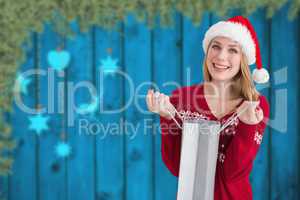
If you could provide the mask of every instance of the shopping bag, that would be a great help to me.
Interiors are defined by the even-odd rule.
[[[183,125],[181,149],[181,155],[179,177],[178,183],[178,187],[177,200],[213,200],[215,176],[216,165],[217,161],[218,153],[219,135],[219,131],[221,127],[220,123],[204,119],[198,119],[196,120],[184,120]]]

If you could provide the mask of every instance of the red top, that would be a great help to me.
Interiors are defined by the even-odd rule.
[[[219,142],[218,158],[216,170],[214,196],[214,200],[229,200],[252,199],[252,192],[249,177],[255,157],[259,149],[268,118],[269,118],[269,105],[265,97],[261,95],[259,97],[259,105],[262,109],[264,113],[264,120],[257,124],[253,125],[246,124],[238,119],[231,125],[226,128],[221,132]],[[227,114],[220,119],[218,119],[212,114],[204,97],[203,84],[180,88],[173,92],[170,98],[170,102],[175,106],[178,111],[182,110],[200,113],[210,120],[219,121],[222,125],[234,112],[234,111]],[[169,120],[160,116],[160,118],[162,137],[161,149],[163,162],[173,175],[178,177],[179,173],[181,141],[181,129],[178,128],[173,120]],[[242,103],[241,101],[237,107]]]

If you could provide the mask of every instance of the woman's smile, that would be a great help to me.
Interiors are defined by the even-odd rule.
[[[218,64],[216,63],[212,63],[213,65],[214,70],[219,72],[223,72],[228,70],[232,67],[225,65]]]

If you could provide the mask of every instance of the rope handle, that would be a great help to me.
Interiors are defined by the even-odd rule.
[[[226,121],[221,127],[218,132],[219,133],[225,129],[226,128],[243,113],[248,109],[248,106],[244,106],[246,107],[238,113],[237,112],[236,110],[233,115],[229,118]],[[181,130],[183,129],[180,125],[180,124],[175,117],[176,115],[177,114],[180,120],[183,122],[183,120],[180,114],[174,106],[172,105],[173,108],[175,112],[175,113],[174,117],[173,114],[167,109],[166,109],[168,113],[176,124]]]
[[[219,131],[219,133],[229,126],[230,125],[231,125],[233,121],[234,121],[243,113],[248,109],[247,105],[245,108],[238,113],[237,112],[233,112],[235,113],[229,118],[227,120],[221,127]]]
[[[236,111],[231,117],[226,120],[226,121],[221,127],[218,132],[219,133],[229,126],[230,125],[231,125],[233,121],[234,121],[243,113],[248,109],[248,106],[244,106],[246,107],[239,112]],[[174,117],[171,112],[168,109],[167,111],[173,120],[180,129],[183,129],[180,125],[176,118],[175,119],[176,114],[178,115],[180,120],[183,122],[182,118],[180,114],[174,106],[173,106],[175,113]]]
[[[173,107],[175,111],[175,115],[173,116],[171,112],[167,109],[167,111],[171,117],[178,127],[182,130],[183,129],[180,125],[178,121],[177,121],[175,117],[176,115],[177,114],[181,120],[183,123],[183,121],[180,114],[174,106]]]

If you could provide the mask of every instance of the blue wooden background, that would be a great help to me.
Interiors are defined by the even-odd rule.
[[[79,135],[79,128],[66,126],[67,114],[51,113],[50,129],[40,136],[29,130],[28,114],[24,113],[15,105],[9,120],[13,127],[13,135],[18,141],[18,145],[14,153],[15,159],[12,176],[0,180],[0,190],[6,198],[11,200],[64,199],[78,200],[87,199],[112,200],[173,200],[176,195],[177,179],[170,174],[162,162],[160,151],[161,138],[157,128],[144,130],[143,121],[147,119],[159,122],[157,116],[140,113],[137,107],[132,104],[122,113],[105,115],[99,113],[87,119],[100,121],[104,124],[117,121],[121,118],[136,125],[141,124],[135,139],[130,139],[130,132],[110,135],[101,140],[98,135]],[[73,27],[77,32],[75,39],[63,38],[53,32],[48,24],[43,34],[32,34],[33,47],[27,51],[27,60],[21,67],[21,71],[32,69],[47,69],[49,65],[46,60],[48,51],[55,49],[62,40],[66,48],[71,54],[71,64],[65,71],[65,77],[54,76],[57,82],[69,82],[90,81],[100,89],[97,72],[99,60],[106,57],[108,48],[112,48],[112,56],[119,59],[118,65],[133,79],[135,86],[148,81],[158,84],[162,92],[169,94],[174,87],[162,86],[166,81],[174,81],[184,85],[202,82],[202,63],[203,59],[202,40],[205,32],[210,25],[219,20],[211,13],[204,13],[201,25],[197,28],[187,19],[177,14],[175,28],[149,30],[142,24],[137,23],[132,17],[128,17],[128,24],[121,24],[121,32],[106,32],[94,26],[88,33],[81,34],[75,24]],[[271,74],[271,86],[260,88],[261,92],[266,95],[271,105],[271,118],[251,175],[254,198],[258,200],[273,199],[299,199],[300,162],[299,147],[300,143],[299,124],[299,105],[300,29],[300,19],[298,18],[291,22],[287,19],[287,5],[270,20],[265,19],[265,10],[260,10],[250,17],[258,35],[261,47],[263,63]],[[126,81],[119,76],[107,76],[104,81],[104,109],[121,108],[130,98],[130,91]],[[26,105],[34,106],[38,104],[47,105],[47,75],[35,79],[29,88],[29,94],[23,98]],[[61,131],[66,133],[66,139],[73,148],[71,158],[59,159],[54,152],[54,147],[59,140]],[[77,91],[75,103],[86,102],[89,98],[85,91]],[[139,95],[146,94],[149,85],[145,84],[139,91]],[[145,100],[141,98],[138,101],[145,110]],[[287,130],[280,129],[287,121]],[[58,98],[55,98],[55,110],[58,105]],[[285,99],[288,105],[283,104]]]

